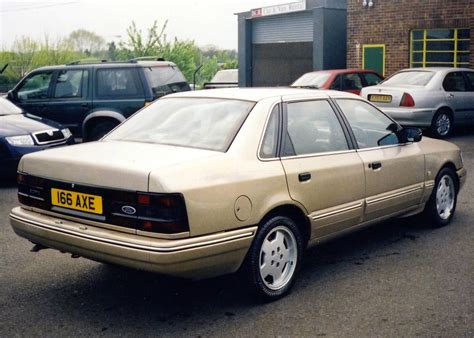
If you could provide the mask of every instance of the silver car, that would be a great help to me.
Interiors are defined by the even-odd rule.
[[[376,105],[402,125],[429,128],[434,137],[445,138],[452,132],[454,125],[474,124],[474,70],[463,68],[412,68],[397,72],[376,86],[363,88],[360,95]]]

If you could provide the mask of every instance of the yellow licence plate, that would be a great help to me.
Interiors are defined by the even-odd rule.
[[[51,201],[52,205],[57,206],[83,211],[96,214],[103,214],[102,198],[101,196],[93,195],[82,193],[52,188],[51,191]]]
[[[374,95],[370,95],[369,100],[369,101],[374,102],[391,103],[392,99],[392,96],[390,95],[378,95],[372,94]]]

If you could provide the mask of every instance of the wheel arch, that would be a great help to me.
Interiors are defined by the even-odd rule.
[[[294,204],[287,203],[275,207],[267,212],[262,218],[258,224],[262,224],[266,221],[274,217],[279,216],[285,216],[291,218],[297,225],[301,230],[305,240],[305,244],[307,244],[310,238],[311,234],[311,226],[310,221],[306,215],[305,211],[300,207]]]
[[[117,125],[121,123],[126,119],[121,113],[114,111],[104,110],[96,111],[88,115],[84,120],[82,126],[82,131],[83,139],[87,139],[91,126],[92,126],[100,121],[110,121],[117,122]]]
[[[433,115],[433,119],[435,118],[436,114],[442,111],[448,112],[451,117],[454,123],[454,109],[451,107],[447,105],[441,105],[441,106],[437,108],[435,114]]]
[[[453,171],[454,175],[454,179],[456,186],[456,190],[459,191],[459,184],[460,184],[458,175],[456,174],[457,170],[455,164],[449,160],[442,165],[438,171],[437,176],[444,168],[448,168]]]

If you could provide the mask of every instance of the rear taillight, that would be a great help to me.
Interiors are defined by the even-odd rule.
[[[34,207],[41,208],[46,208],[46,201],[44,187],[44,179],[28,175],[24,173],[19,172],[17,173],[18,193],[18,199],[21,204]]]
[[[404,93],[401,100],[400,105],[400,106],[409,107],[414,107],[415,105],[414,99],[413,98],[410,94],[406,93]]]
[[[111,206],[112,224],[135,228],[139,230],[158,233],[171,234],[189,232],[189,227],[184,198],[181,194],[174,193],[170,194],[164,194],[140,193],[124,193],[129,196],[113,196]]]

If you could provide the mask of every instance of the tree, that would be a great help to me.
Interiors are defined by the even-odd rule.
[[[96,55],[105,48],[105,39],[98,35],[93,32],[82,29],[78,29],[70,33],[67,39],[72,45],[74,50],[83,53],[87,56]]]
[[[157,25],[157,21],[154,21],[153,25],[149,28],[147,32],[147,36],[145,37],[140,29],[139,30],[133,20],[132,23],[127,29],[127,33],[128,39],[125,43],[121,42],[119,44],[122,49],[128,52],[135,57],[151,56],[155,52],[162,50],[166,41],[165,31],[168,21],[165,21],[160,31]]]
[[[13,64],[11,68],[12,71],[17,73],[17,77],[20,78],[26,74],[32,68],[33,60],[39,48],[39,44],[31,38],[23,36],[14,41],[13,46],[14,57]]]

